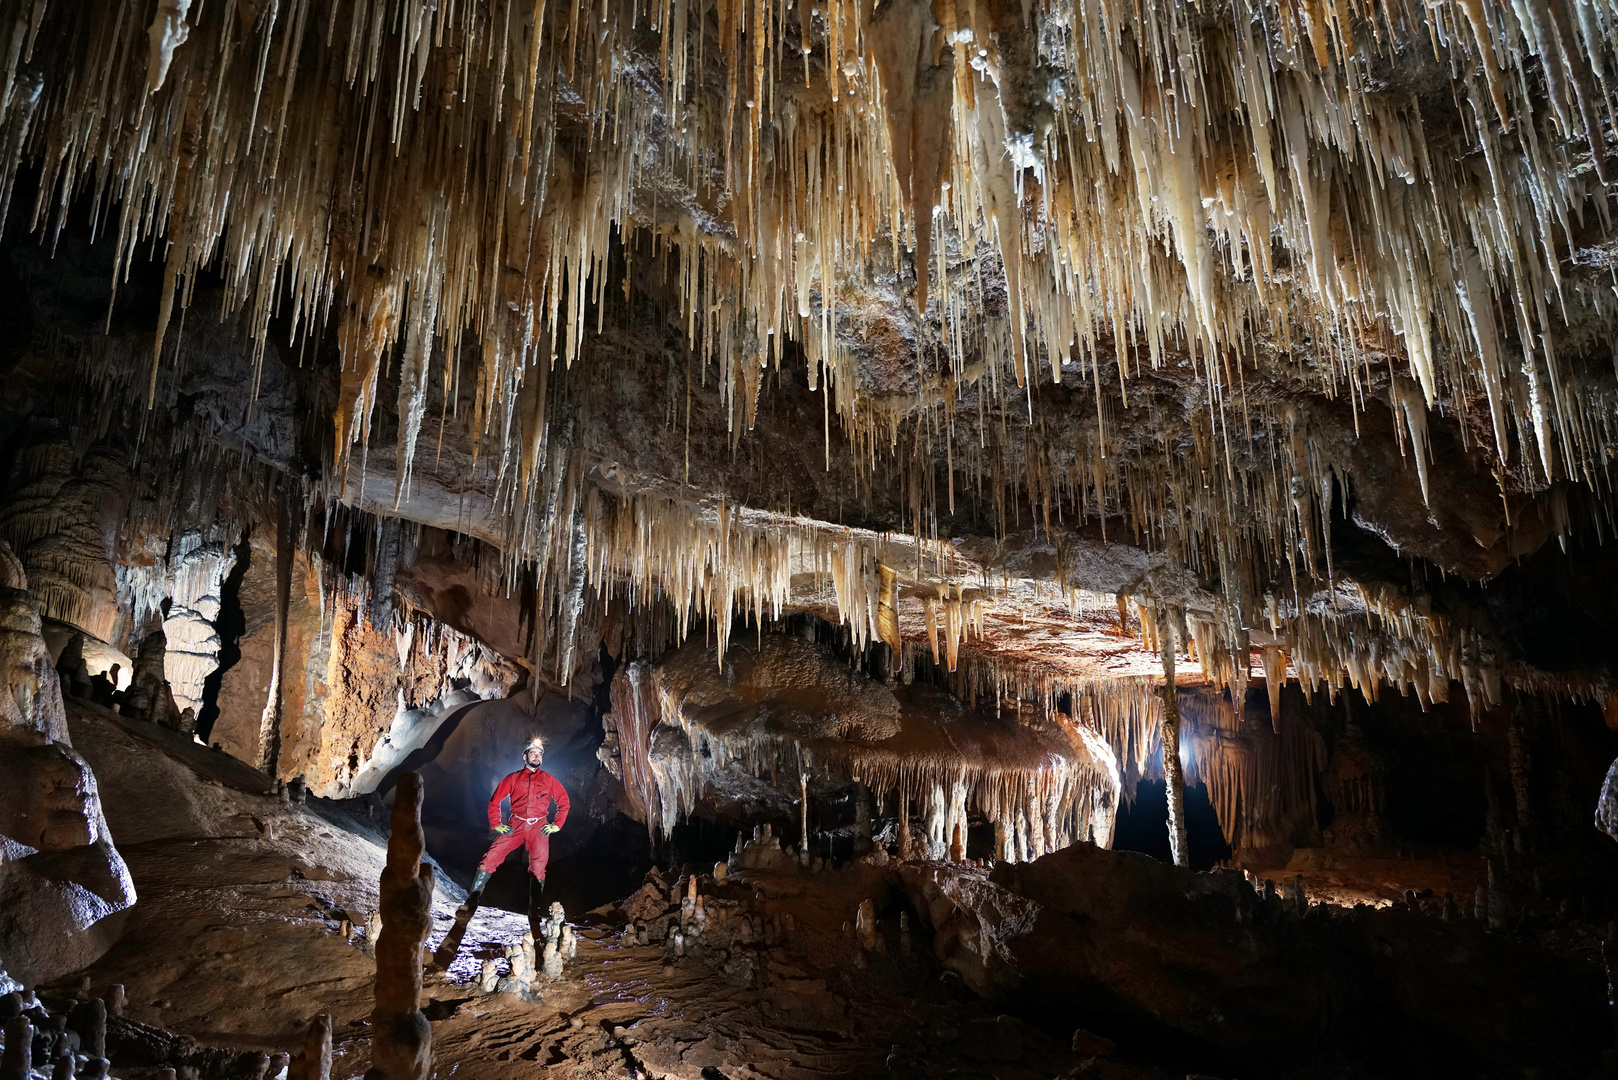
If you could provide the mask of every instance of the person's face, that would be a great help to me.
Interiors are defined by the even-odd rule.
[[[531,768],[537,768],[542,764],[544,755],[542,747],[536,746],[532,746],[525,751],[524,758],[526,764]]]

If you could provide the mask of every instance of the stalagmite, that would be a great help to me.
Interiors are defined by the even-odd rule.
[[[1509,914],[1506,894],[1496,860],[1490,859],[1487,864],[1486,918],[1489,929],[1498,930],[1505,928]]]
[[[867,952],[874,951],[877,943],[877,931],[874,901],[868,898],[861,902],[856,914],[856,931],[861,949]]]
[[[543,954],[543,973],[547,979],[555,981],[563,978],[563,958],[559,949],[559,943],[555,940],[547,940]]]
[[[372,1015],[372,1068],[367,1074],[368,1080],[427,1080],[432,1068],[431,1028],[421,1009],[423,947],[431,928],[431,902],[434,886],[433,868],[421,861],[426,847],[421,826],[422,785],[420,775],[409,771],[400,777],[395,790],[387,864],[382,875],[380,889],[382,928],[376,947],[375,1006]]]
[[[1595,815],[1595,826],[1618,841],[1618,758],[1609,765],[1600,788]]]
[[[134,662],[134,674],[128,696],[128,714],[135,718],[146,720],[172,727],[177,726],[179,713],[164,675],[166,644],[162,628],[154,628],[144,634]]]
[[[1168,806],[1168,828],[1172,859],[1176,866],[1189,866],[1189,847],[1185,817],[1184,788],[1180,755],[1180,720],[1175,672],[1175,658],[1174,617],[1160,619],[1159,629],[1162,636],[1160,643],[1165,683],[1162,688],[1162,734],[1165,782]]]
[[[1300,916],[1307,914],[1309,905],[1305,882],[1301,874],[1295,874],[1292,879],[1283,883],[1283,890],[1282,897],[1285,907],[1289,914]]]
[[[803,766],[801,745],[798,750],[799,795],[800,831],[799,856],[801,864],[807,865],[809,857],[809,812],[807,783],[809,775]]]
[[[234,565],[233,539],[223,527],[189,530],[175,538],[170,564],[173,581],[170,605],[162,621],[165,644],[163,673],[182,715],[189,710],[194,720],[202,711],[205,681],[218,665],[221,643],[215,626],[220,612],[222,584]]]
[[[549,907],[545,916],[538,920],[538,932],[546,941],[554,941],[559,939],[565,923],[565,910],[559,902],[553,902]]]
[[[70,1028],[78,1034],[81,1052],[92,1058],[106,1057],[106,1039],[107,1017],[110,1010],[102,998],[92,998],[74,1005],[69,1017]]]
[[[0,1059],[0,1080],[31,1080],[30,1074],[32,1067],[32,1046],[34,1035],[34,1029],[27,1016],[16,1014],[4,1022],[5,1047]]]
[[[333,1060],[331,1017],[325,1013],[315,1017],[310,1023],[300,1050],[293,1058],[289,1066],[286,1080],[331,1080],[331,1071]]]
[[[498,985],[500,989],[520,995],[528,993],[538,973],[536,951],[536,943],[532,933],[528,933],[517,943],[506,948],[505,952],[509,967],[509,976]]]

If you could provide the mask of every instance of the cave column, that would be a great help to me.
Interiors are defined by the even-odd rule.
[[[898,816],[897,849],[900,860],[910,858],[911,846],[910,800],[908,790],[901,782],[897,790]]]
[[[205,681],[218,668],[221,644],[217,629],[223,584],[234,566],[237,557],[230,525],[216,524],[208,527],[189,529],[173,540],[170,559],[171,589],[162,624],[165,641],[162,669],[180,715],[179,730],[191,735],[202,712]]]
[[[1525,729],[1525,711],[1532,717],[1538,703],[1537,699],[1518,695],[1507,726],[1508,748],[1508,770],[1513,793],[1516,815],[1516,838],[1519,852],[1531,851],[1537,833],[1531,788],[1531,760],[1529,746],[1529,734]]]
[[[803,760],[801,743],[798,747],[798,768],[800,784],[800,862],[804,865],[808,865],[810,857],[809,850],[809,814],[807,784],[808,773]]]
[[[854,796],[855,822],[854,853],[856,857],[868,854],[872,847],[873,816],[872,811],[871,791],[864,783],[856,782]]]
[[[270,682],[261,719],[258,768],[273,778],[277,775],[280,744],[280,726],[284,694],[282,687],[288,631],[288,613],[290,601],[292,566],[294,558],[293,527],[294,501],[300,501],[297,478],[289,475],[283,478],[276,538],[276,584],[274,636]]]
[[[1165,781],[1168,810],[1168,830],[1173,863],[1178,866],[1188,866],[1189,857],[1184,800],[1184,781],[1180,759],[1180,734],[1181,722],[1177,706],[1175,671],[1175,620],[1172,613],[1166,612],[1160,622],[1161,652],[1165,681],[1162,691],[1162,733]]]

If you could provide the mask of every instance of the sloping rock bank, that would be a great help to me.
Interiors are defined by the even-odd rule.
[[[60,688],[23,566],[6,543],[0,540],[0,956],[14,977],[30,982],[62,975],[94,960],[110,943],[107,917],[131,907],[137,897],[131,875],[110,837],[95,774],[72,746]]]

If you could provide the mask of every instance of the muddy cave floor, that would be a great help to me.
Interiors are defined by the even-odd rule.
[[[855,863],[816,875],[745,871],[716,889],[794,924],[779,946],[755,953],[751,972],[691,955],[673,959],[662,944],[625,945],[611,908],[568,914],[579,930],[578,952],[561,982],[536,984],[543,1001],[479,992],[476,979],[483,960],[499,956],[527,930],[526,918],[490,905],[479,911],[449,972],[427,971],[424,1009],[432,1020],[438,1076],[474,1079],[534,1075],[581,1077],[779,1078],[869,1076],[1176,1078],[1190,1074],[1245,1075],[1237,1064],[1117,1033],[1118,1048],[1099,1057],[1071,1049],[1072,1031],[1084,1018],[1067,1016],[1061,1032],[1006,1015],[940,968],[920,927],[908,952],[899,946],[896,917],[882,920],[883,948],[864,959],[851,925],[861,898],[884,896],[886,869]],[[74,700],[68,707],[73,737],[96,771],[110,827],[136,882],[141,900],[111,927],[117,942],[95,965],[67,982],[126,986],[125,1018],[215,1046],[272,1053],[296,1048],[308,1018],[323,1011],[334,1018],[334,1078],[359,1077],[370,1062],[367,1029],[374,966],[357,928],[375,907],[386,838],[377,823],[316,799],[299,806],[277,796],[261,773],[171,732]],[[440,873],[429,949],[448,931],[463,893]],[[1292,1077],[1407,1075],[1395,1062],[1384,1070],[1317,1062]],[[122,1065],[114,1054],[113,1074],[137,1080],[152,1069]]]

